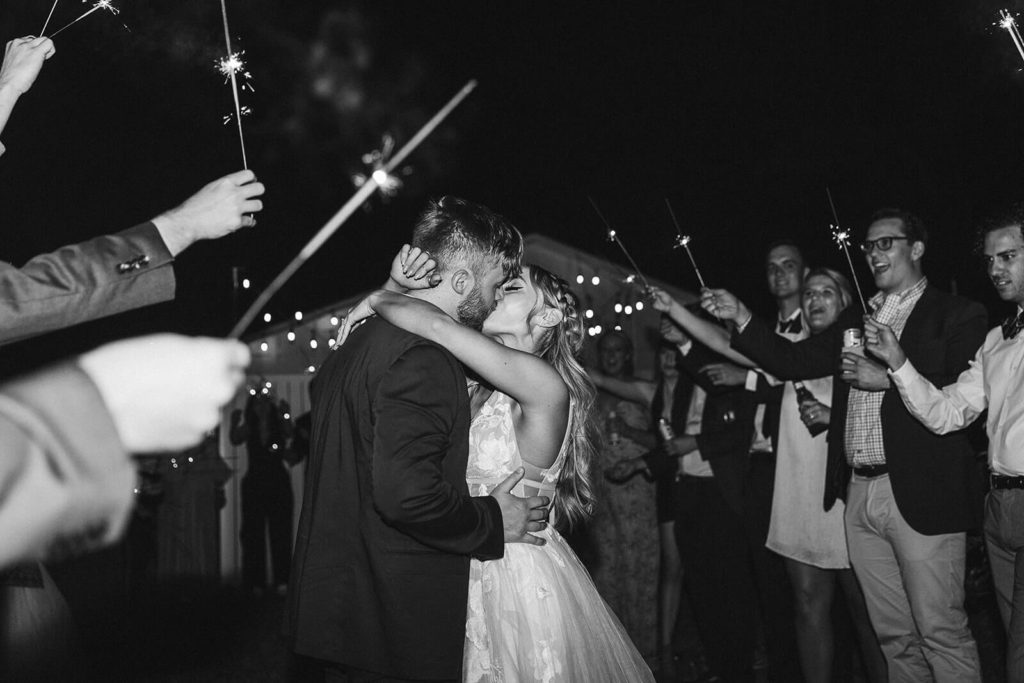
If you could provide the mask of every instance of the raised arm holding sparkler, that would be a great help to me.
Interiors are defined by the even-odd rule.
[[[18,99],[31,88],[42,67],[43,62],[55,54],[55,49],[51,39],[44,37],[28,36],[11,40],[6,44],[3,62],[0,66],[0,132],[2,132]],[[5,150],[0,143],[0,155]]]

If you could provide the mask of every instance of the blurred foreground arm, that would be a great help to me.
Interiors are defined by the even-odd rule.
[[[220,407],[231,398],[242,381],[249,356],[247,348],[238,342],[157,335],[108,344],[77,359],[0,386],[0,443],[5,455],[0,460],[0,569],[20,561],[73,554],[114,542],[123,532],[134,501],[136,470],[130,453],[180,450],[195,444],[220,421]]]

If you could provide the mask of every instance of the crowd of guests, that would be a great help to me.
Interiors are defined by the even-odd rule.
[[[838,585],[867,681],[981,681],[980,656],[964,610],[966,534],[982,522],[996,595],[1007,636],[1006,680],[1024,680],[1024,564],[1018,561],[1024,464],[1021,458],[1021,382],[1015,380],[1024,356],[1024,212],[1015,208],[980,228],[977,247],[1000,299],[1016,304],[1015,314],[989,333],[983,306],[929,284],[923,265],[929,237],[923,223],[911,213],[887,208],[874,214],[859,245],[877,290],[862,309],[841,272],[807,265],[799,245],[787,239],[771,244],[765,256],[767,287],[778,308],[765,321],[725,289],[704,289],[699,305],[685,306],[660,289],[651,291],[654,305],[665,317],[657,383],[637,381],[619,369],[630,351],[627,338],[613,331],[600,339],[594,381],[609,400],[599,405],[607,425],[603,458],[611,508],[630,495],[614,488],[653,480],[647,504],[657,506],[657,515],[633,505],[632,513],[650,527],[632,532],[639,540],[660,528],[661,579],[636,561],[639,582],[659,585],[658,632],[662,679],[672,680],[679,577],[684,576],[693,616],[713,675],[727,681],[752,680],[757,629],[763,627],[770,680],[830,681],[837,675],[832,610]],[[981,481],[965,428],[987,410],[989,481]],[[649,637],[649,625],[630,617],[637,609],[631,604],[620,615],[639,644]]]

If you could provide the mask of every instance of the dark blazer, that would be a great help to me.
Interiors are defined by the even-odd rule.
[[[465,479],[468,453],[469,399],[462,367],[447,350],[374,317],[353,333],[344,346],[331,354],[312,383],[312,436],[286,615],[286,630],[296,653],[398,678],[457,679],[460,675],[464,640],[470,555],[484,560],[501,557],[504,551],[502,517],[496,501],[490,497],[470,497]]]
[[[931,433],[907,411],[896,388],[886,389],[880,412],[887,463],[895,499],[903,517],[919,533],[930,535],[963,531],[975,526],[980,518],[980,485],[973,462],[973,452],[963,431],[940,436]],[[863,326],[860,310],[851,305],[829,329],[796,344],[776,335],[771,328],[755,317],[732,341],[733,346],[779,378],[792,380],[834,375],[824,508],[829,511],[837,498],[844,498],[850,474],[845,452],[845,438],[849,385],[841,379],[840,358],[844,329]],[[928,286],[909,316],[900,343],[910,361],[930,381],[940,388],[952,382],[967,366],[984,339],[987,330],[986,313],[981,305]]]
[[[175,280],[172,266],[173,258],[153,224],[148,222],[116,234],[102,236],[79,244],[66,246],[52,253],[36,256],[20,268],[0,261],[0,342],[6,343],[174,298]]]
[[[682,411],[683,428],[695,384],[701,386],[707,394],[702,416],[701,431],[697,438],[698,449],[703,459],[709,462],[715,479],[726,501],[739,515],[742,511],[743,485],[749,461],[748,457],[753,435],[753,427],[757,404],[756,396],[742,387],[721,387],[713,385],[699,369],[707,364],[724,360],[721,356],[694,342],[689,354],[682,356],[680,363],[681,374],[675,391],[673,417],[677,407]],[[675,471],[676,459],[665,457],[663,452],[656,451],[645,459],[655,477],[664,476],[667,467]]]

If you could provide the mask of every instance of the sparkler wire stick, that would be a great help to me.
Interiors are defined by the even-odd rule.
[[[607,230],[607,238],[617,244],[632,266],[636,275],[642,283],[645,290],[650,290],[650,286],[648,282],[628,250],[622,241],[618,236],[616,231],[612,228],[599,209],[592,197],[588,196],[588,199],[598,216],[605,225]]]
[[[248,169],[246,151],[241,116],[242,114],[239,99],[236,75],[237,69],[232,67],[228,71],[232,90],[238,131],[244,169]],[[226,59],[231,60],[233,55],[226,6],[226,0],[221,0],[221,5],[227,55]]]
[[[847,260],[860,303],[864,311],[868,313],[868,308],[865,301],[849,250],[849,233],[840,229],[838,217],[829,187],[826,186],[826,192],[835,223],[831,226],[833,238],[843,251]]]
[[[49,36],[51,39],[55,37],[66,29],[75,24],[99,9],[105,9],[115,14],[119,12],[114,6],[110,4],[110,0],[99,0],[92,8],[69,23],[65,25]]]
[[[252,322],[258,314],[296,271],[327,241],[376,190],[381,184],[371,175],[366,181],[326,224],[319,230],[258,297],[234,326],[229,334],[229,338],[238,338]],[[400,149],[384,167],[385,172],[389,172],[400,163],[470,94],[478,83],[472,79]]]
[[[1001,19],[999,24],[1002,28],[1006,29],[1014,43],[1015,46],[1023,61],[1024,59],[1024,42],[1019,31],[1015,18],[1005,8],[999,11]]]
[[[689,245],[691,238],[689,235],[683,235],[680,227],[670,203],[666,196],[665,202],[672,221],[677,231],[677,236],[674,248],[682,247],[686,252],[693,267],[701,289],[705,289],[706,285],[701,273],[696,263]]]
[[[44,24],[39,34],[40,36],[44,36],[47,27],[59,0],[54,0],[53,4]]]

